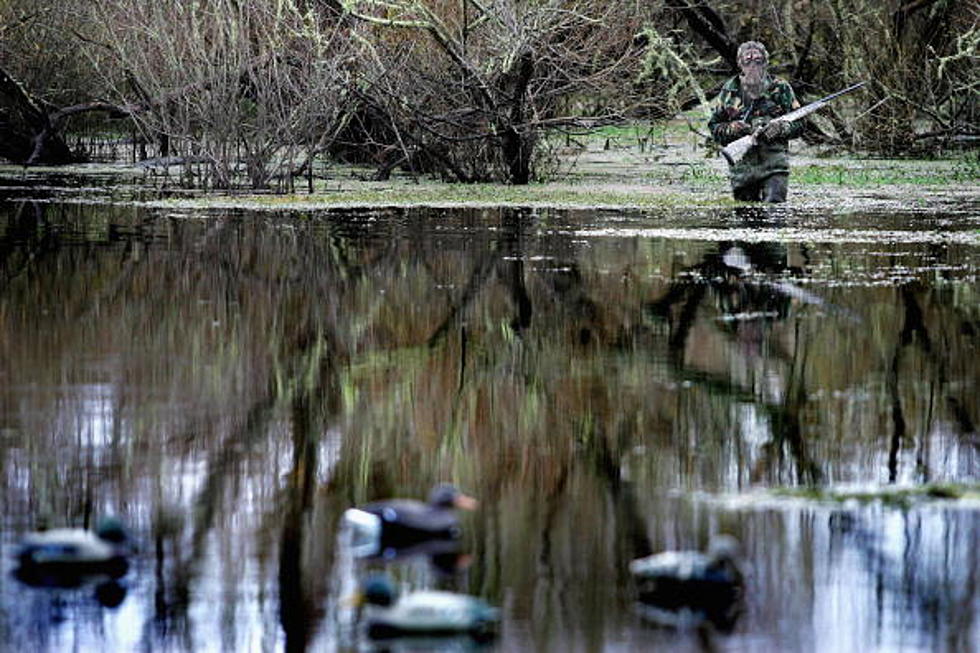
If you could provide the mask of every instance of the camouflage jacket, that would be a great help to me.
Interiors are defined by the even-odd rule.
[[[763,95],[756,100],[746,102],[742,95],[740,78],[736,76],[727,81],[720,92],[717,104],[709,121],[708,125],[714,139],[721,145],[726,145],[738,136],[732,131],[732,122],[743,121],[756,128],[774,118],[786,114],[800,106],[790,85],[784,80],[770,77],[767,81],[767,87]],[[799,137],[803,130],[802,120],[790,124],[789,138]]]
[[[740,78],[736,76],[727,81],[719,94],[717,104],[708,123],[713,139],[721,145],[726,145],[737,137],[732,127],[733,122],[744,121],[754,128],[764,125],[774,118],[785,114],[800,106],[789,83],[779,78],[768,78],[766,91],[757,100],[746,102],[742,95]],[[787,139],[768,143],[760,143],[749,151],[730,171],[732,184],[736,187],[761,181],[776,173],[789,173],[788,140],[800,136],[804,128],[803,121],[791,122]]]

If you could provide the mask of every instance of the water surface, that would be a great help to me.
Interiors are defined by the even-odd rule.
[[[451,480],[481,500],[480,510],[466,517],[460,556],[436,566],[426,558],[385,565],[406,587],[447,587],[479,595],[502,607],[503,623],[493,650],[968,650],[980,647],[980,508],[976,502],[935,498],[811,500],[795,490],[819,489],[856,494],[979,482],[980,212],[968,205],[957,210],[872,213],[756,209],[649,212],[488,209],[388,209],[298,213],[165,210],[49,199],[0,201],[0,464],[3,573],[0,579],[0,637],[13,650],[370,650],[344,601],[365,569],[338,540],[338,517],[350,505],[389,496],[423,496],[436,481]],[[632,558],[670,548],[700,548],[719,531],[736,535],[744,545],[746,603],[731,627],[665,628],[649,622],[635,600],[626,568]],[[118,607],[106,608],[92,586],[35,589],[13,578],[11,553],[22,533],[40,526],[89,525],[106,512],[122,516],[139,541]],[[469,650],[477,643],[460,638],[379,645],[394,650]]]

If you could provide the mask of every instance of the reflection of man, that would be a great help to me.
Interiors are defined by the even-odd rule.
[[[708,123],[714,140],[723,146],[757,130],[758,145],[750,149],[741,160],[730,168],[730,179],[735,199],[749,201],[784,202],[787,194],[789,169],[788,140],[802,134],[802,122],[787,123],[780,121],[769,123],[772,119],[800,107],[791,86],[786,81],[768,76],[768,52],[760,42],[749,41],[740,45],[737,52],[737,62],[741,73],[727,81],[720,92],[717,105]]]

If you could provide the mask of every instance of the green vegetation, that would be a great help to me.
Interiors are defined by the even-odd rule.
[[[821,185],[837,185],[851,187],[875,187],[889,185],[912,185],[921,186],[959,184],[965,182],[976,182],[978,178],[978,169],[960,161],[950,162],[921,162],[897,161],[880,161],[875,165],[869,165],[862,162],[844,163],[795,165],[792,170],[793,182],[798,183]]]
[[[641,149],[652,146],[661,145],[666,145],[668,132],[673,136],[678,133],[678,127],[676,123],[652,123],[645,121],[637,121],[629,123],[605,125],[594,129],[575,132],[570,132],[566,140],[566,144],[585,141],[607,148],[619,148],[624,147]]]
[[[683,188],[669,193],[640,186],[625,188],[582,187],[569,185],[537,184],[514,186],[495,184],[477,184],[469,185],[430,183],[421,184],[397,183],[376,184],[365,182],[314,194],[209,196],[165,200],[154,204],[169,206],[225,207],[230,206],[260,209],[282,209],[338,206],[517,206],[580,207],[594,208],[613,207],[632,207],[637,208],[726,206],[734,203],[726,196],[692,195]]]
[[[678,205],[690,203],[692,198],[681,192],[669,194],[639,194],[630,190],[622,191],[564,186],[540,185],[531,185],[525,188],[487,184],[458,187],[443,185],[429,187],[419,187],[415,193],[399,194],[399,200],[426,202],[517,204],[533,203],[587,206],[591,207],[632,205],[643,206]],[[358,199],[370,201],[373,194],[369,190],[353,194]]]
[[[980,500],[980,484],[935,483],[911,487],[902,487],[886,486],[874,489],[851,490],[813,487],[797,488],[783,488],[773,489],[771,493],[777,496],[797,498],[828,502],[843,502],[856,501],[862,503],[879,501],[889,505],[904,507],[923,500]]]

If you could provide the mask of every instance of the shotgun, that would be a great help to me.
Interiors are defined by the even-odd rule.
[[[866,84],[866,82],[860,82],[841,90],[773,119],[773,122],[780,121],[790,123],[800,119],[820,109],[834,99],[840,96],[855,90]],[[764,127],[759,127],[751,134],[741,137],[722,148],[721,153],[731,166],[739,162],[748,151],[757,144],[757,136]]]

